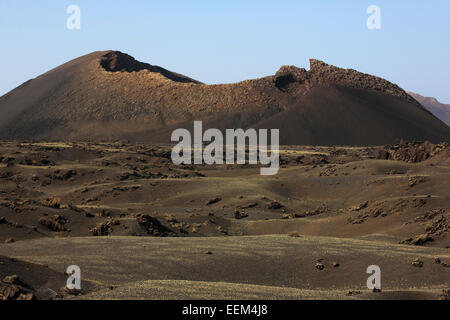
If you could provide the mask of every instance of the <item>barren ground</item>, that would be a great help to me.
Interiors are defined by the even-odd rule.
[[[448,235],[450,158],[447,150],[421,163],[376,159],[381,146],[360,148],[291,146],[282,147],[280,174],[270,177],[261,177],[257,166],[176,166],[171,163],[169,146],[134,145],[123,143],[50,143],[5,141],[0,143],[0,279],[16,274],[38,298],[75,298],[62,290],[67,277],[63,273],[69,265],[80,265],[84,287],[80,299],[279,299],[434,299],[447,297],[450,284],[450,239]],[[382,273],[382,293],[371,293],[366,287],[368,265],[380,265]]]

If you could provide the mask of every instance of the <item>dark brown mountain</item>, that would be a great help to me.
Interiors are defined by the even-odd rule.
[[[424,106],[424,107],[449,126],[450,126],[450,105],[441,103],[435,98],[431,97],[424,97],[416,93],[410,92],[407,93],[411,95],[411,96]]]
[[[284,66],[273,76],[231,84],[217,85],[207,85],[157,66],[139,62],[130,56],[117,51],[105,51],[92,53],[69,62],[27,82],[0,98],[0,139],[92,140],[110,140],[125,139],[142,142],[169,142],[171,132],[176,128],[191,128],[194,120],[204,120],[204,127],[229,128],[280,128],[281,144],[335,145],[368,145],[392,143],[399,139],[410,140],[427,140],[438,142],[450,140],[450,128],[425,109],[401,88],[383,79],[348,69],[341,69],[313,59],[309,71],[291,66]]]

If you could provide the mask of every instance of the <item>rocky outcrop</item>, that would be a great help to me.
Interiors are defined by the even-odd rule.
[[[418,142],[401,142],[392,146],[389,146],[379,152],[378,159],[389,160],[395,160],[415,163],[424,161],[448,149],[448,143],[434,144],[427,141],[422,143]]]
[[[304,90],[307,91],[311,88],[322,85],[338,85],[346,87],[364,90],[368,90],[402,98],[410,102],[416,101],[402,89],[398,86],[384,79],[367,74],[362,73],[352,69],[345,69],[333,66],[319,60],[314,59],[310,59],[310,70],[307,72],[304,68],[300,68],[293,66],[282,66],[275,75],[273,81],[280,90],[287,91],[288,86],[294,83],[304,85]]]
[[[159,73],[165,77],[171,80],[176,82],[189,83],[200,83],[197,81],[187,77],[167,70],[161,67],[148,64],[149,63],[143,63],[138,61],[130,55],[123,53],[119,51],[111,51],[100,58],[100,63],[103,68],[107,71],[112,72],[138,72],[143,70],[147,70],[151,72]]]
[[[303,68],[299,68],[295,66],[282,66],[277,72],[274,77],[274,82],[276,87],[284,91],[290,84],[295,83],[304,83],[308,78],[308,72]]]

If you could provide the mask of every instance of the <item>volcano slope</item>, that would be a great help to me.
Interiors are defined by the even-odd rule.
[[[273,76],[231,84],[217,85],[207,85],[156,66],[139,62],[130,56],[117,51],[105,51],[92,53],[67,63],[23,84],[0,99],[0,138],[9,139],[85,140],[95,141],[106,140],[129,140],[134,142],[151,143],[169,142],[171,132],[176,128],[192,128],[193,120],[204,120],[204,128],[282,128],[279,141],[283,144],[310,145],[377,145],[393,143],[398,139],[413,140],[429,140],[436,143],[450,140],[450,129],[399,87],[383,79],[348,69],[341,69],[312,59],[309,71],[288,65],[283,67]]]
[[[447,299],[450,285],[449,189],[450,151],[447,144],[402,143],[391,147],[330,147],[286,146],[281,149],[281,167],[278,176],[263,177],[255,165],[191,166],[174,166],[170,159],[170,147],[144,144],[62,142],[0,142],[0,274],[2,278],[15,275],[30,285],[38,298],[119,299]],[[73,297],[62,289],[66,279],[63,274],[69,265],[80,265],[84,282],[81,295]],[[367,268],[370,264],[380,266],[382,274],[382,293],[373,293],[366,288]],[[0,295],[8,284],[0,282]]]

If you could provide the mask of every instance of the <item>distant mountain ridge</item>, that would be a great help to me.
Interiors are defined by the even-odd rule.
[[[350,69],[342,69],[314,59],[310,59],[310,70],[284,65],[275,75],[231,84],[208,85],[160,67],[137,61],[131,56],[118,51],[99,51],[77,58],[25,83],[0,98],[0,139],[85,140],[126,140],[150,143],[170,142],[171,132],[177,128],[192,129],[193,120],[204,120],[204,129],[211,128],[255,128],[280,129],[280,143],[285,144],[316,145],[374,145],[394,143],[398,140],[427,140],[438,142],[450,140],[450,128],[434,116],[402,89],[386,80]]]
[[[428,97],[424,97],[419,94],[411,92],[407,92],[409,94],[437,117],[449,126],[450,126],[450,104],[444,104],[439,102],[436,98]]]

